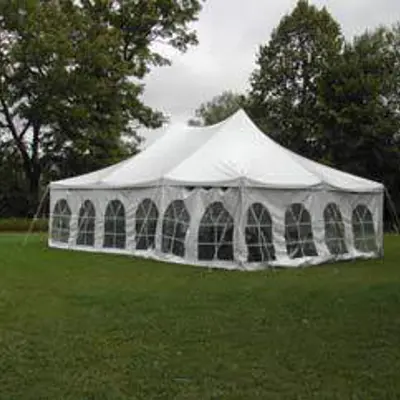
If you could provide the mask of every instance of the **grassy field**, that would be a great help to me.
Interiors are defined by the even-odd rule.
[[[400,399],[400,237],[386,237],[386,260],[347,263],[301,270],[280,270],[252,273],[215,271],[132,259],[128,257],[48,250],[43,236],[32,236],[24,248],[22,235],[1,235],[0,240],[0,399],[108,399],[197,399]]]

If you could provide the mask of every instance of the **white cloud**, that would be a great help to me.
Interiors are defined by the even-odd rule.
[[[173,66],[155,69],[147,78],[144,99],[148,104],[173,116],[174,120],[188,119],[200,104],[227,89],[242,91],[247,88],[250,74],[255,67],[255,60],[259,45],[266,43],[273,28],[278,24],[281,17],[295,6],[297,0],[282,0],[278,1],[268,0],[207,0],[196,25],[200,44],[184,54],[172,53]],[[359,34],[368,28],[374,28],[381,24],[390,25],[400,18],[400,2],[396,0],[332,0],[314,0],[313,3],[319,6],[326,6],[342,26],[344,34],[349,38],[355,34]]]

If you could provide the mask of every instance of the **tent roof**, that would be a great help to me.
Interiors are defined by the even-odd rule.
[[[382,184],[348,174],[304,158],[286,149],[264,134],[256,127],[242,109],[235,114],[219,124],[207,127],[173,127],[139,154],[110,167],[87,174],[51,183],[51,188],[74,189],[89,189],[145,187],[162,184],[181,186],[235,186],[240,185],[279,189],[294,189],[323,187],[354,192],[371,192],[384,190]]]

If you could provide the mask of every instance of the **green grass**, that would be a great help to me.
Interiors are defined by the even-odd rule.
[[[200,399],[400,399],[400,237],[386,237],[386,255],[384,260],[354,262],[300,270],[280,270],[250,273],[217,271],[138,260],[129,257],[50,250],[46,247],[45,236],[32,236],[24,248],[22,235],[2,235],[0,239],[0,399],[108,399]]]

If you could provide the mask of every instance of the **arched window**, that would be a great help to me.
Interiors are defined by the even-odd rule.
[[[246,242],[248,249],[248,262],[261,262],[275,260],[275,251],[272,236],[272,221],[269,211],[260,203],[254,203],[249,209],[247,213],[247,224],[245,232]]]
[[[199,260],[233,260],[233,237],[234,221],[232,217],[221,202],[213,202],[206,210],[200,222],[198,240],[198,256]]]
[[[155,239],[159,213],[157,207],[153,201],[149,199],[144,199],[139,205],[136,212],[136,249],[141,250],[145,250],[155,247]]]
[[[65,199],[60,199],[55,205],[53,212],[52,220],[51,239],[54,241],[62,243],[68,243],[69,238],[70,234],[70,227],[71,211],[67,202]]]
[[[353,212],[352,219],[352,223],[354,239],[354,245],[356,249],[362,252],[373,252],[377,250],[377,246],[374,226],[373,219],[372,215],[369,209],[364,205],[358,205]]]
[[[162,251],[165,253],[171,253],[177,256],[184,257],[185,253],[185,242],[186,234],[190,224],[190,216],[184,203],[182,200],[176,200],[171,203],[167,209],[164,215],[162,231]]]
[[[329,203],[325,208],[324,212],[325,234],[325,241],[328,249],[332,255],[344,254],[347,253],[347,249],[345,241],[345,229],[341,213],[338,206],[334,203]]]
[[[124,207],[121,201],[117,200],[112,200],[107,206],[105,214],[104,229],[104,238],[103,247],[108,248],[115,248],[124,249],[126,240],[126,232],[125,211]]]
[[[93,204],[90,200],[86,200],[81,207],[79,211],[78,228],[77,245],[90,246],[94,246],[95,238],[95,209]]]
[[[288,208],[285,214],[285,236],[287,251],[290,258],[300,258],[306,256],[317,256],[317,253],[313,237],[311,217],[309,213],[301,203],[295,203]]]

